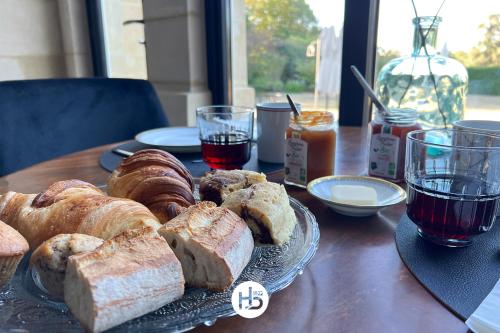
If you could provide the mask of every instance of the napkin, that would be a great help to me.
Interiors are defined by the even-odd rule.
[[[478,333],[500,333],[500,280],[499,280],[488,295],[470,317],[467,319],[466,324],[473,332]]]

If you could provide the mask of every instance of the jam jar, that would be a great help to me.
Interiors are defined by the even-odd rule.
[[[378,111],[370,124],[371,134],[369,152],[368,171],[368,175],[382,178],[396,182],[404,182],[404,177],[406,142],[407,135],[410,131],[423,129],[417,121],[418,117],[417,111],[413,109],[390,109],[386,112]]]
[[[291,115],[289,126],[286,131],[285,160],[285,175],[284,180],[286,184],[299,186],[305,188],[308,182],[320,177],[331,175],[334,173],[336,140],[336,133],[334,129],[334,118],[332,112],[322,111],[302,111],[299,116]]]

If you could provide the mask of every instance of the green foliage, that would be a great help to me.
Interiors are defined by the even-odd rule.
[[[490,15],[488,23],[479,25],[479,28],[484,31],[484,38],[474,47],[470,51],[466,52],[461,51],[450,53],[450,56],[456,59],[462,63],[467,67],[496,67],[500,66],[500,14],[493,15]]]
[[[377,50],[376,71],[377,75],[385,64],[386,64],[391,60],[397,58],[401,56],[400,52],[396,50],[384,50],[383,48],[379,47]]]
[[[305,0],[246,0],[247,13],[248,59],[249,84],[259,91],[278,91],[290,87],[294,92],[314,89],[314,58],[307,58],[305,54],[308,45],[317,39],[319,32],[316,18]]]
[[[490,95],[500,95],[500,66],[498,67],[471,67],[467,68],[468,73],[469,77],[469,94]]]

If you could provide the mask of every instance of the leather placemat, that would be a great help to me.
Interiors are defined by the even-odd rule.
[[[175,156],[187,167],[194,177],[201,177],[210,169],[204,162],[200,161],[202,157],[200,153],[171,153]],[[253,144],[250,161],[244,165],[243,169],[257,171],[267,173],[283,169],[283,164],[267,163],[258,161],[256,144]],[[106,170],[111,172],[116,169],[121,162],[123,157],[111,151],[107,151],[100,156],[100,165]],[[151,148],[151,147],[133,140],[117,146],[116,148],[122,149],[128,151],[135,152],[142,149]]]
[[[433,244],[425,240],[417,234],[417,227],[405,214],[396,229],[395,238],[397,247],[402,260],[417,279],[439,300],[454,313],[464,320],[470,316],[490,292],[500,277],[500,220],[496,223],[490,231],[474,238],[472,245],[464,248],[449,248]]]

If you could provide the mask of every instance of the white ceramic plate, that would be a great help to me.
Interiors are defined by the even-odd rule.
[[[358,217],[368,216],[376,214],[379,210],[392,205],[397,204],[406,199],[406,192],[399,186],[388,181],[376,178],[363,176],[328,176],[313,180],[308,184],[307,189],[309,193],[320,200],[335,211],[341,214]],[[331,189],[333,185],[363,185],[373,188],[377,193],[377,205],[356,205],[337,202],[331,200]]]
[[[199,139],[199,129],[196,127],[163,127],[142,132],[136,135],[135,140],[141,143],[161,148],[170,152],[201,152],[201,143]]]

